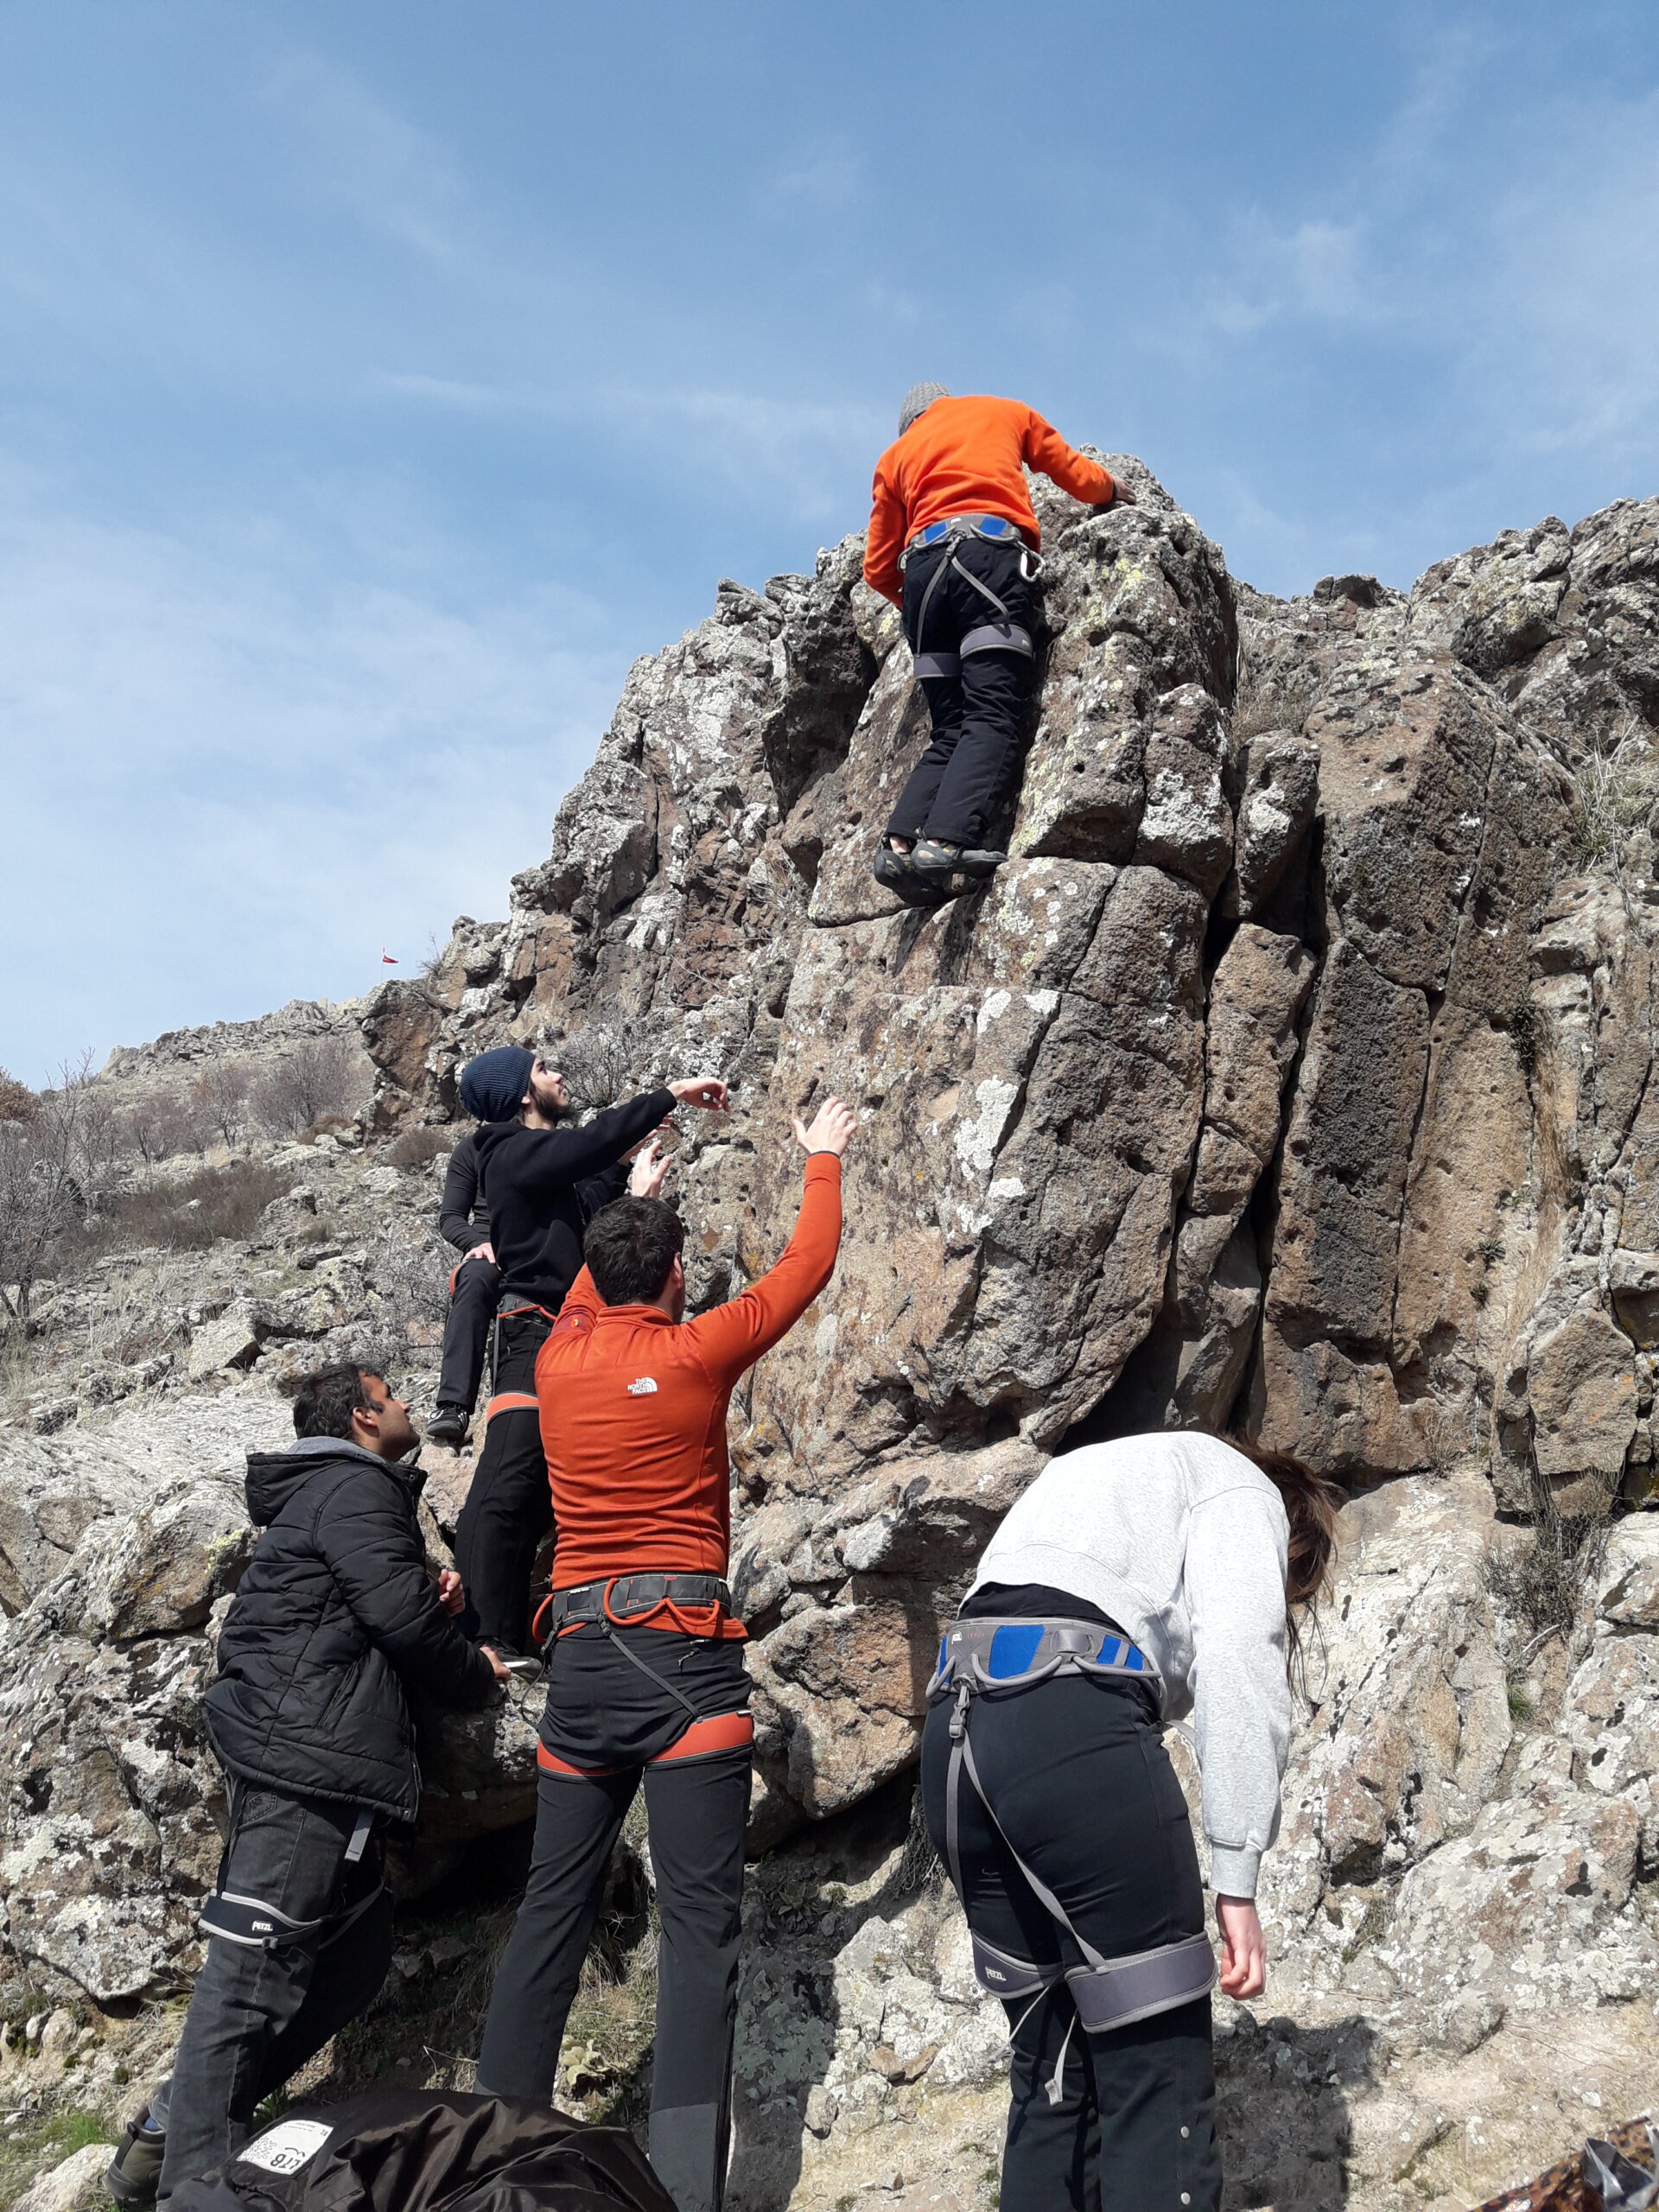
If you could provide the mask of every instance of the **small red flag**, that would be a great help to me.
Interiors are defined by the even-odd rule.
[[[396,957],[388,954],[383,947],[381,960],[383,964],[400,964]]]

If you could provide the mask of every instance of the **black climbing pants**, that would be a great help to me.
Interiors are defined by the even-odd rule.
[[[908,780],[888,823],[888,835],[931,837],[969,848],[981,847],[1015,772],[1024,711],[1035,677],[1033,653],[976,647],[972,634],[1000,621],[995,608],[963,575],[946,566],[952,549],[959,566],[982,580],[1007,607],[1014,622],[1037,643],[1042,618],[1038,588],[1020,576],[1020,548],[969,537],[956,541],[953,549],[927,548],[909,555],[904,577],[904,627],[914,654],[960,657],[956,672],[920,677],[932,720],[931,741]],[[925,637],[917,628],[923,598],[927,598]]]
[[[470,1414],[474,1406],[486,1356],[490,1327],[499,1302],[500,1271],[493,1262],[481,1258],[464,1258],[452,1274],[449,1308],[446,1319],[435,1402],[439,1408],[458,1408]]]
[[[508,1655],[527,1651],[530,1644],[531,1581],[537,1550],[553,1522],[550,1485],[542,1445],[535,1387],[535,1361],[552,1321],[537,1308],[501,1319],[492,1395],[486,1410],[484,1440],[456,1528],[455,1556],[468,1603],[462,1624],[469,1637]]]
[[[339,2030],[365,2010],[385,1982],[392,1951],[392,1905],[384,1892],[334,1942],[268,1951],[210,1937],[168,2085],[151,2100],[152,2118],[166,2131],[161,2199],[226,2161],[250,2137],[258,2104],[291,2078]],[[272,1905],[292,1920],[310,1920],[346,1911],[380,1883],[379,1848],[372,1839],[359,1862],[345,1858],[358,1816],[354,1808],[322,1800],[290,1796],[234,1782],[232,1787],[232,1826],[220,1884],[225,1891]]]
[[[728,2158],[732,2048],[736,2003],[750,1757],[747,1746],[696,1753],[696,1725],[664,1694],[653,1693],[636,1667],[586,1630],[556,1647],[552,1661],[532,1860],[524,1898],[493,1986],[478,2064],[478,2089],[550,2104],[564,2028],[599,1907],[607,1864],[643,1776],[660,1936],[648,2154],[680,2212],[720,2212]],[[629,1647],[709,1716],[744,1713],[749,1691],[739,1643],[700,1647],[674,1631],[627,1630]],[[580,1772],[547,1751],[548,1737],[603,1751],[613,1713],[613,1749],[634,1754],[623,1763]],[[570,1641],[585,1645],[579,1665],[563,1664]],[[639,1754],[665,1734],[671,1739],[652,1757]]]
[[[1134,1688],[1065,1675],[1014,1694],[975,1697],[969,1729],[980,1775],[1013,1848],[1054,1891],[1080,1932],[1106,1958],[1130,1955],[1205,1931],[1205,1898],[1185,1800],[1142,1694]],[[1001,2212],[1220,2212],[1210,1998],[1100,2034],[1085,2034],[1063,1980],[1040,1997],[1007,2005],[1013,2044],[1011,2106],[1002,2169]],[[970,1784],[960,1795],[960,1847],[968,1922],[987,1942],[1042,1967],[1081,1964],[1075,1947],[1032,1891]],[[944,1798],[949,1756],[949,1704],[935,1704],[925,1720],[922,1766],[925,1815],[936,1848],[944,1856]],[[1070,2030],[1058,2102],[1047,2094]]]

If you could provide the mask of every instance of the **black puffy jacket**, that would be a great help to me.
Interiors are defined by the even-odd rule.
[[[249,1454],[246,1493],[250,1516],[263,1531],[227,1615],[219,1643],[219,1675],[205,1698],[205,1722],[214,1751],[229,1773],[264,1787],[373,1808],[397,1820],[413,1820],[421,1793],[413,1729],[404,1691],[452,1705],[483,1707],[496,1693],[491,1664],[439,1607],[414,1509],[420,1478],[345,1440],[307,1439],[286,1453]]]

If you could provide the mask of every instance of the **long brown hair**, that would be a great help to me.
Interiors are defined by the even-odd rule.
[[[1275,1486],[1286,1511],[1289,1530],[1286,1585],[1288,1653],[1293,1675],[1303,1681],[1303,1627],[1336,1559],[1336,1516],[1346,1497],[1340,1485],[1293,1455],[1269,1450],[1237,1436],[1223,1439],[1252,1462]]]

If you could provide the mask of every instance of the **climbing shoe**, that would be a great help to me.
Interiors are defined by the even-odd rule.
[[[110,2196],[121,2206],[152,2205],[156,2200],[165,2149],[165,2134],[151,2124],[149,2107],[126,2123],[114,2158],[105,2171],[105,2183]]]
[[[464,1408],[452,1406],[440,1406],[427,1426],[426,1434],[434,1442],[452,1449],[458,1449],[465,1440],[467,1429],[467,1416]]]
[[[878,884],[909,906],[931,908],[944,904],[951,894],[941,882],[926,880],[917,874],[911,855],[896,853],[884,842],[879,849],[872,869]]]
[[[910,866],[918,875],[937,879],[958,874],[973,877],[988,877],[1009,858],[1007,853],[981,849],[966,849],[925,836],[917,842],[908,857]]]

